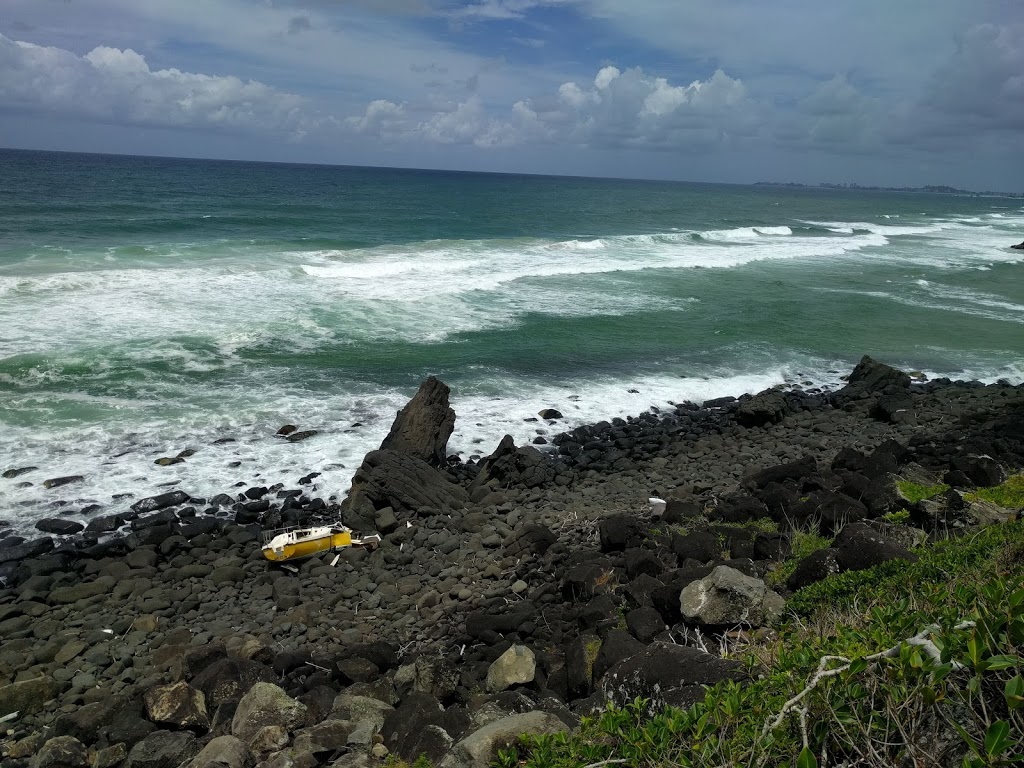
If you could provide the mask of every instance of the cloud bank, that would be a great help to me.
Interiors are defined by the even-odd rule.
[[[0,34],[0,105],[8,109],[49,113],[102,122],[150,126],[283,133],[299,139],[319,120],[304,111],[304,97],[284,92],[257,81],[245,81],[233,76],[215,76],[172,69],[152,70],[142,55],[133,50],[98,46],[82,57],[64,49],[11,40]]]

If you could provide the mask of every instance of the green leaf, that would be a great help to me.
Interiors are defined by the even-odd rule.
[[[804,747],[800,753],[797,762],[797,768],[817,768],[818,764],[816,757],[809,747]]]
[[[992,757],[1002,754],[1012,743],[1009,737],[1009,724],[1005,721],[999,720],[992,723],[988,729],[985,736],[984,745],[986,754]]]
[[[1020,708],[1024,705],[1024,678],[1019,674],[1007,681],[1004,692],[1008,707],[1012,710]]]

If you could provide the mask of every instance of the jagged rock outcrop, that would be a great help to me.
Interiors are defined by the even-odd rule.
[[[907,390],[911,382],[909,375],[897,369],[874,360],[869,356],[865,355],[854,369],[849,378],[847,384],[833,395],[833,401],[839,405],[874,395],[895,395]]]
[[[374,526],[378,511],[390,506],[398,520],[414,515],[420,508],[447,509],[460,509],[470,500],[467,492],[444,474],[420,459],[391,450],[379,450],[368,453],[353,479],[352,487],[345,506],[345,521],[350,527],[365,529]]]
[[[389,433],[379,447],[383,450],[392,450],[400,454],[416,458],[437,468],[445,462],[447,442],[453,431],[456,418],[455,412],[449,405],[450,388],[434,376],[430,376],[421,385],[416,394],[403,409],[399,411]]]

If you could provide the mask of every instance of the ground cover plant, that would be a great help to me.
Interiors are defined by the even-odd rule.
[[[708,690],[704,700],[687,710],[667,709],[649,719],[644,700],[588,717],[576,733],[531,737],[498,754],[499,768],[577,768],[599,764],[641,766],[903,766],[961,765],[971,767],[1024,765],[1024,584],[1020,564],[1024,559],[1024,523],[1009,522],[920,549],[918,562],[891,561],[866,571],[836,575],[807,588],[790,601],[790,613],[772,640],[730,650],[732,657],[743,659],[757,677],[752,684],[725,683]]]

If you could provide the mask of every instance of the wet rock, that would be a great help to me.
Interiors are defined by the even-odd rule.
[[[748,576],[728,566],[718,566],[706,577],[687,585],[680,594],[680,612],[686,620],[708,626],[734,626],[742,624],[756,627],[771,621],[781,615],[785,602],[781,597],[767,588],[763,581]]]
[[[42,532],[60,535],[71,535],[83,531],[86,527],[79,522],[57,518],[44,518],[36,522],[34,527]]]
[[[27,467],[14,468],[4,471],[2,477],[6,479],[12,479],[27,473],[39,469],[35,466],[25,466]]]
[[[54,478],[45,480],[42,484],[44,488],[49,489],[55,488],[71,484],[83,482],[85,478],[81,475],[73,475]]]
[[[281,427],[275,434],[277,436],[286,437],[296,432],[298,428],[292,424],[286,424]]]
[[[316,430],[305,430],[303,431],[293,432],[286,437],[286,441],[293,443],[303,441],[320,433]]]
[[[486,690],[490,693],[496,693],[507,689],[515,685],[527,684],[533,682],[536,674],[537,664],[535,655],[528,647],[521,645],[514,645],[506,651],[494,662],[489,667],[486,678]]]
[[[151,497],[144,498],[131,505],[131,510],[137,514],[143,514],[186,503],[189,499],[189,495],[182,491],[172,491],[170,492]]]
[[[209,732],[210,722],[207,712],[203,693],[184,682],[180,682],[169,685],[154,686],[145,693],[145,703],[149,719],[157,723],[167,724],[201,733]]]
[[[107,533],[115,531],[125,524],[126,520],[122,515],[113,514],[96,518],[90,521],[85,527],[85,532],[102,533]]]
[[[542,409],[538,414],[542,419],[549,420],[557,420],[563,418],[563,414],[555,408]]]
[[[185,463],[185,458],[177,457],[161,457],[155,460],[153,464],[160,466],[171,466]]]
[[[444,466],[447,443],[454,428],[456,415],[449,405],[450,390],[443,382],[432,376],[425,380],[409,403],[398,413],[389,433],[380,446],[382,450],[390,450],[417,459],[434,467]]]

